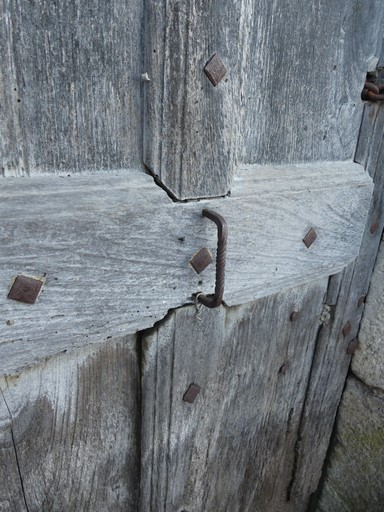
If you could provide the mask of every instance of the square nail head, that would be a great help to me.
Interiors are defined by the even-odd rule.
[[[317,238],[317,234],[314,228],[312,227],[305,236],[303,240],[304,243],[307,248],[310,248],[311,246]]]
[[[197,274],[200,274],[209,265],[213,262],[213,258],[211,253],[210,252],[207,248],[203,248],[200,250],[191,258],[190,263],[192,267],[193,267]]]
[[[42,280],[37,279],[22,275],[16,276],[16,278],[8,294],[7,298],[10,299],[29,304],[34,304],[36,301],[43,285],[44,284]]]
[[[204,67],[204,71],[212,84],[216,87],[219,83],[226,75],[227,71],[222,61],[216,52],[210,59]]]
[[[183,397],[183,399],[185,402],[192,403],[194,402],[200,392],[200,388],[201,389],[198,385],[194,384],[191,384],[186,392]]]

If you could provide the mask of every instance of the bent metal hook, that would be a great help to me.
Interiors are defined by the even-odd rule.
[[[197,294],[197,300],[207,307],[212,308],[219,307],[222,303],[224,291],[225,277],[226,254],[228,231],[228,227],[224,218],[215,212],[207,209],[203,209],[202,214],[203,216],[213,221],[217,225],[218,235],[218,239],[216,259],[216,276],[215,293],[212,295]]]

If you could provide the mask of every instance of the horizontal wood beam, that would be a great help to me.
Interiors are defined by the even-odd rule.
[[[199,249],[206,247],[215,255],[216,245],[216,225],[201,215],[203,208],[213,209],[226,218],[229,228],[226,283],[224,301],[230,307],[338,272],[357,257],[372,192],[371,180],[358,164],[347,162],[292,165],[288,167],[254,166],[241,168],[229,197],[188,203],[173,203],[151,178],[137,170],[103,175],[81,175],[74,177],[42,177],[2,180],[0,194],[0,373],[8,374],[48,356],[76,347],[104,340],[111,336],[133,333],[151,326],[165,316],[168,310],[192,302],[192,296],[198,292],[212,293],[215,285],[215,261],[198,275],[188,262]],[[36,304],[26,304],[6,298],[13,281],[18,274],[44,278],[45,283]],[[302,241],[312,227],[318,237],[309,248]]]

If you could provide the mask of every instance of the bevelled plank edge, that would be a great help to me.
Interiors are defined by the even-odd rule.
[[[359,165],[348,163],[324,164],[325,173],[333,176],[332,180],[323,179],[321,164],[303,166],[295,189],[296,165],[281,170],[282,179],[275,173],[276,188],[272,187],[273,175],[268,182],[268,166],[259,170],[243,193],[220,199],[186,203],[173,203],[162,190],[154,185],[151,177],[140,173],[100,177],[82,176],[64,179],[50,177],[2,180],[0,191],[1,238],[0,263],[0,372],[8,373],[56,353],[121,335],[134,333],[152,326],[166,315],[169,310],[192,302],[192,295],[198,292],[213,293],[216,266],[212,264],[198,276],[189,265],[190,258],[204,246],[216,254],[216,225],[201,216],[202,208],[211,208],[226,217],[229,227],[226,286],[223,300],[228,305],[237,305],[333,274],[353,260],[358,252],[372,190],[372,183]],[[6,299],[13,278],[21,274],[47,277],[42,293],[34,306]],[[308,249],[302,240],[311,227],[317,232],[316,242]],[[285,187],[289,176],[291,186]]]

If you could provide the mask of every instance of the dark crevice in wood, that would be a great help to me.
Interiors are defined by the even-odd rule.
[[[330,462],[331,457],[335,446],[337,443],[337,431],[338,423],[337,419],[341,403],[340,399],[336,414],[335,419],[332,430],[328,447],[324,460],[320,478],[318,484],[317,488],[311,495],[309,501],[308,508],[306,512],[318,512],[318,506],[327,472]],[[347,378],[344,383],[344,387],[341,396],[343,396],[347,383]]]
[[[143,407],[142,398],[142,388],[141,384],[142,380],[142,376],[143,354],[143,337],[142,332],[138,332],[136,336],[135,350],[137,356],[138,370],[139,384],[137,388],[138,390],[138,410],[141,412],[138,416],[138,422],[136,434],[137,449],[139,462],[137,466],[138,477],[137,478],[138,485],[137,506],[137,510],[140,510],[141,492],[141,488],[142,470],[140,462],[142,458],[142,414]]]
[[[291,474],[291,478],[287,487],[286,501],[288,502],[291,501],[292,495],[292,491],[295,481],[298,468],[299,459],[300,455],[300,446],[302,438],[302,431],[304,420],[305,412],[310,390],[311,383],[311,379],[315,368],[316,354],[318,345],[320,341],[321,333],[323,326],[320,322],[316,336],[310,369],[302,406],[296,437],[294,448],[294,457]],[[330,278],[328,281],[328,289],[330,285]]]
[[[383,177],[380,164],[381,160],[383,139],[381,133],[382,125],[379,121],[380,105],[374,107],[365,105],[354,160],[364,166],[366,172],[370,175],[374,182],[375,186],[372,200],[376,207],[377,214],[381,219],[382,213],[382,207],[381,200],[376,196],[377,192],[381,197],[383,185],[382,181]],[[352,275],[349,282],[345,312],[350,308],[349,303],[353,297],[353,291],[358,286],[366,290],[370,284],[373,271],[377,257],[379,248],[379,244],[370,238],[366,230],[360,250],[360,255],[354,263]],[[379,388],[375,388],[368,385],[354,374],[349,366],[348,374],[346,376],[342,393],[338,405],[327,451],[323,464],[319,481],[316,489],[311,496],[307,512],[317,512],[331,459],[336,445],[338,441],[337,437],[338,415],[342,399],[347,383],[348,377],[354,378],[364,386],[374,391],[384,392]],[[363,312],[363,308],[359,311],[355,311],[355,323],[356,337],[359,334]],[[363,244],[369,244],[370,252],[375,254],[375,256],[370,262],[368,258],[368,266],[363,270],[362,263],[368,255],[367,249]],[[373,123],[370,128],[364,127],[364,119],[371,115],[373,118]],[[368,144],[368,149],[358,157],[360,148],[364,144]],[[379,147],[376,151],[375,147],[376,143]],[[369,220],[366,229],[369,230]],[[363,278],[359,275],[363,272]],[[376,133],[380,129],[379,135]],[[365,283],[365,288],[361,285]]]
[[[325,457],[321,475],[316,491],[311,495],[309,504],[306,512],[318,512],[318,507],[325,481],[327,477],[327,472],[331,462],[333,453],[336,446],[339,442],[337,433],[338,427],[338,418],[342,400],[340,400],[336,414],[336,417],[331,435],[328,449]],[[345,381],[343,391],[341,396],[343,396],[347,386],[348,379],[352,378],[358,382],[363,387],[373,392],[383,395],[384,391],[380,388],[369,385],[353,373],[350,365],[347,377]]]
[[[5,405],[9,415],[10,423],[10,430],[12,443],[14,451],[18,475],[19,475],[21,492],[22,494],[26,512],[29,512],[24,485],[23,479],[20,466],[17,448],[16,446],[13,428],[13,416],[7,402],[6,398],[5,398],[3,390],[0,387],[0,391]],[[5,380],[7,382],[6,377]]]
[[[145,173],[153,178],[155,184],[164,191],[171,200],[176,203],[185,203],[198,202],[204,200],[222,199],[226,197],[230,196],[231,192],[230,190],[224,195],[203,197],[188,199],[189,198],[184,199],[180,199],[175,196],[170,189],[169,189],[162,183],[161,179],[158,175],[154,174],[152,170],[147,166],[145,164]]]

